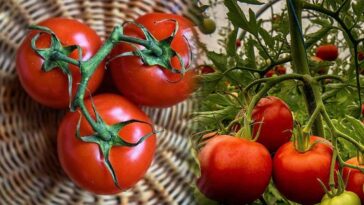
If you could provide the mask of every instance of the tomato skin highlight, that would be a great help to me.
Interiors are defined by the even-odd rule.
[[[17,51],[16,60],[16,68],[21,84],[28,94],[36,101],[46,106],[53,108],[67,108],[69,104],[68,83],[67,77],[60,69],[56,68],[48,72],[41,71],[44,60],[33,51],[31,47],[31,39],[40,31],[31,31],[25,38]],[[97,33],[85,24],[73,19],[59,18],[50,18],[37,25],[49,27],[61,41],[63,45],[80,45],[83,55],[82,60],[89,60],[98,50],[102,44],[101,38],[97,34]],[[88,86],[88,90],[91,92],[95,91],[101,82],[104,74],[104,63],[101,63],[89,81]],[[70,65],[73,78],[72,89],[73,95],[75,94],[77,87],[77,83],[80,81],[81,75],[78,68],[74,65]],[[48,48],[50,45],[50,35],[46,34],[42,34],[36,44],[38,48]],[[76,50],[69,56],[74,59],[78,59],[78,54]]]
[[[360,172],[359,170],[346,167],[344,167],[343,170],[343,179],[348,179],[347,184],[346,190],[351,191],[357,194],[360,198],[362,203],[364,203],[364,195],[363,191],[364,179],[364,173]],[[359,164],[357,158],[358,157],[354,157],[345,162],[358,166],[359,166]],[[364,167],[362,164],[361,167]]]
[[[282,145],[289,141],[292,135],[293,125],[293,117],[290,109],[286,103],[280,99],[271,95],[260,100],[254,108],[252,114],[252,118],[254,122],[253,129],[253,138],[257,135],[260,127],[259,139],[256,141],[262,144],[271,152],[275,151]]]
[[[135,147],[127,147],[123,146],[111,148],[110,155],[110,160],[115,172],[122,190],[120,190],[115,186],[111,176],[103,161],[103,156],[97,144],[83,142],[75,137],[75,133],[80,114],[77,112],[69,112],[63,119],[59,128],[57,141],[58,155],[62,168],[71,179],[80,187],[96,194],[115,194],[131,187],[142,178],[151,164],[156,147],[156,138],[154,134],[145,141]],[[113,94],[104,94],[93,97],[96,108],[103,120],[108,124],[113,124],[131,119],[136,119],[148,122],[151,120],[141,110],[121,96]],[[153,131],[148,124],[134,123],[122,128],[119,134],[124,140],[131,142],[136,142],[144,135]],[[80,128],[81,136],[91,135],[93,132],[91,126],[83,117]],[[84,102],[89,112],[94,116],[90,99]]]
[[[121,93],[136,104],[154,107],[168,107],[176,104],[188,98],[196,87],[195,77],[197,73],[196,69],[186,72],[182,79],[180,74],[175,74],[168,70],[159,66],[145,66],[139,57],[131,56],[115,59],[110,63],[113,79],[115,85]],[[176,24],[170,21],[164,21],[167,19],[173,19],[179,22],[179,30],[171,44],[172,49],[181,55],[185,65],[189,65],[189,56],[190,48],[184,36],[188,39],[192,39],[194,35],[193,24],[188,20],[181,16],[171,14],[155,13],[151,13],[140,17],[136,21],[146,27],[157,40],[162,40],[168,37],[173,31]],[[137,28],[133,25],[127,25],[124,29],[124,33],[128,35],[140,38],[144,38],[144,34]],[[120,43],[115,47],[110,55],[112,57],[124,52],[132,51],[134,48],[124,43]],[[171,62],[175,68],[182,68],[179,62],[175,57]]]
[[[319,142],[307,152],[303,153],[298,152],[294,147],[293,142],[289,142],[280,147],[274,157],[273,162],[273,180],[278,190],[287,198],[292,201],[303,204],[314,204],[320,202],[325,193],[318,180],[319,178],[328,187],[330,172],[330,168],[333,151],[328,141],[321,137],[311,136],[310,139],[311,144],[318,140],[324,142]]]
[[[197,180],[197,185],[200,191],[207,197],[213,200],[226,204],[243,204],[251,202],[259,198],[266,188],[270,181],[272,169],[272,160],[269,153],[264,146],[258,143],[226,135],[217,135],[210,139],[202,149],[198,156],[201,167],[201,177]]]
[[[343,193],[339,195],[332,198],[329,198],[329,197],[326,193],[322,200],[320,204],[321,205],[361,205],[360,198],[353,192],[348,191],[344,191]]]
[[[331,44],[328,44],[324,45],[320,45],[316,50],[316,57],[320,58],[320,59],[328,61],[332,61],[336,60],[339,54],[338,52],[338,48],[335,45]]]

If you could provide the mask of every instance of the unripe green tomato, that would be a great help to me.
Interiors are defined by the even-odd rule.
[[[202,33],[206,34],[210,34],[214,32],[216,29],[216,25],[214,21],[212,19],[208,18],[204,18],[199,26],[200,29]]]
[[[354,192],[348,191],[344,191],[343,193],[339,195],[332,198],[330,198],[326,193],[322,200],[320,204],[321,205],[361,205],[361,203],[360,199]]]

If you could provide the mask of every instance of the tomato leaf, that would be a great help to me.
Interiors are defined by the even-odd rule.
[[[260,5],[265,4],[257,0],[237,0],[240,2],[250,4],[256,5]]]
[[[237,0],[224,0],[225,7],[226,6],[228,9],[228,11],[227,15],[232,24],[236,27],[238,27],[247,31],[251,33],[257,34],[256,25],[255,23],[254,25],[255,16],[254,14],[254,19],[252,18],[250,19],[254,22],[250,23],[249,23],[245,15],[236,1]]]
[[[235,28],[234,29],[229,35],[227,41],[227,48],[226,50],[228,55],[231,56],[235,56],[236,54],[236,42],[238,30],[239,29]]]

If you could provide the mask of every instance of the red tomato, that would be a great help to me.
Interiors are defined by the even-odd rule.
[[[357,194],[360,198],[362,203],[364,203],[364,178],[364,173],[360,172],[359,170],[346,167],[344,167],[343,170],[343,178],[344,180],[348,179],[347,184],[347,186],[346,190],[351,191]],[[357,157],[355,157],[348,160],[347,163],[359,166],[359,164],[357,160]],[[362,164],[361,167],[364,167]]]
[[[361,112],[363,116],[364,114],[364,104],[362,104],[361,108]]]
[[[276,74],[274,70],[274,69],[270,70],[265,74],[265,77],[271,77],[275,74]]]
[[[64,117],[59,128],[57,141],[58,151],[58,156],[62,166],[67,175],[80,187],[96,194],[114,194],[131,187],[142,178],[151,164],[156,147],[156,138],[154,134],[145,141],[134,147],[125,147],[123,146],[111,148],[109,159],[115,171],[119,183],[122,190],[120,190],[115,186],[111,176],[103,161],[103,156],[97,144],[84,142],[75,137],[75,133],[80,114],[77,112],[70,112]],[[113,94],[104,94],[93,97],[96,108],[103,120],[109,125],[128,120],[135,119],[148,122],[151,120],[141,110],[121,96]],[[149,125],[140,123],[132,123],[120,130],[119,135],[125,140],[131,142],[136,142],[144,135],[153,131]],[[82,117],[80,132],[82,136],[93,134],[93,130],[86,120]],[[93,114],[91,100],[86,100],[85,104],[89,112]]]
[[[177,81],[182,78],[180,74],[175,74],[166,69],[159,66],[145,66],[139,57],[125,57],[119,58],[111,62],[111,69],[116,87],[129,99],[137,104],[155,107],[166,107],[174,105],[188,98],[195,89],[195,71],[188,71],[184,76],[182,80]],[[164,20],[173,19],[179,23],[179,29],[171,45],[172,49],[179,53],[183,59],[185,65],[189,65],[189,54],[191,51],[184,36],[191,39],[193,35],[193,24],[188,20],[181,16],[172,14],[154,13],[149,13],[135,20],[146,27],[157,40],[162,40],[168,37],[173,31],[175,27],[175,23]],[[125,34],[140,38],[144,38],[142,32],[133,25],[128,25],[125,29]],[[133,50],[131,46],[121,42],[111,53],[111,57],[121,53]],[[177,59],[172,59],[173,67],[180,68],[181,66]]]
[[[40,31],[32,31],[27,36],[19,47],[16,58],[16,65],[17,71],[21,84],[29,95],[36,101],[44,105],[54,108],[64,108],[68,107],[69,101],[67,76],[59,69],[53,69],[52,71],[46,72],[42,71],[43,59],[34,52],[31,47],[31,39]],[[83,54],[82,60],[88,60],[94,55],[102,44],[100,37],[98,36],[96,32],[86,25],[74,19],[58,18],[51,18],[40,23],[38,25],[47,27],[51,29],[61,41],[63,45],[78,45],[82,48]],[[104,65],[102,62],[88,83],[88,90],[92,92],[96,90],[102,79],[104,71]],[[70,67],[73,78],[72,90],[74,95],[77,88],[77,84],[80,80],[81,76],[79,69],[75,66],[71,65]],[[37,40],[37,48],[48,48],[50,45],[50,35],[44,34]],[[69,56],[75,59],[79,58],[76,50]]]
[[[236,41],[236,46],[238,49],[241,45],[241,41],[242,40],[238,39]]]
[[[270,181],[272,169],[272,161],[269,153],[264,146],[258,143],[226,135],[218,135],[209,140],[205,146],[202,149],[198,156],[201,167],[201,176],[197,182],[197,186],[204,195],[213,200],[226,204],[243,204],[251,202],[259,198],[266,188]]]
[[[215,72],[215,71],[212,67],[207,65],[202,65],[204,66],[200,66],[200,69],[202,74],[206,74]]]
[[[279,98],[272,96],[268,96],[260,100],[255,107],[252,113],[252,118],[254,122],[253,131],[253,136],[255,137],[260,129],[259,137],[257,141],[262,144],[271,152],[275,151],[282,145],[289,141],[292,135],[293,125],[293,119],[291,111],[287,104]]]
[[[364,60],[364,51],[359,51],[358,54],[358,60],[360,61]]]
[[[324,60],[329,61],[333,61],[337,59],[338,55],[338,49],[335,45],[329,44],[325,44],[327,45],[322,45],[317,48],[316,51],[316,56],[321,59]]]
[[[273,176],[274,182],[278,190],[288,199],[301,204],[314,204],[320,202],[325,193],[318,180],[319,179],[326,185],[328,185],[330,173],[330,168],[333,151],[328,141],[323,138],[311,136],[310,141],[311,145],[315,141],[319,140],[324,142],[319,142],[310,150],[304,153],[298,152],[295,148],[293,142],[289,142],[280,147],[274,157],[273,162]]]
[[[276,67],[275,65],[275,70],[278,75],[281,75],[286,74],[286,68],[282,65],[277,65]]]

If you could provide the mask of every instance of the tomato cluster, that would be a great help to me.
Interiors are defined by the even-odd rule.
[[[281,75],[286,74],[286,67],[283,65],[276,65],[278,66],[274,66],[272,70],[271,68],[267,73],[266,71],[265,77],[272,77],[274,75]]]
[[[151,120],[137,105],[143,105],[155,107],[166,107],[174,105],[188,98],[195,88],[194,76],[197,74],[193,71],[182,73],[173,72],[159,65],[146,64],[140,57],[133,56],[114,58],[119,54],[135,52],[137,48],[142,50],[142,46],[134,46],[121,42],[117,44],[110,54],[105,56],[90,79],[86,79],[87,85],[82,87],[81,77],[88,71],[81,67],[87,65],[88,60],[98,55],[104,55],[100,52],[102,45],[102,41],[95,31],[86,25],[74,19],[58,18],[49,18],[38,25],[49,28],[59,40],[64,47],[78,45],[83,53],[80,57],[77,48],[68,56],[80,64],[79,66],[69,63],[69,69],[72,81],[71,96],[69,96],[69,80],[64,70],[58,69],[45,70],[46,66],[59,63],[58,59],[47,61],[38,53],[39,49],[46,49],[53,48],[53,37],[50,32],[31,31],[22,42],[17,54],[16,68],[21,83],[27,93],[36,101],[43,105],[53,108],[65,108],[76,105],[77,110],[66,114],[59,127],[57,142],[58,156],[62,167],[67,175],[80,187],[97,194],[114,194],[132,187],[136,182],[142,178],[151,164],[156,148],[156,138]],[[150,13],[138,18],[135,24],[125,24],[122,35],[135,39],[148,40],[143,28],[147,30],[158,42],[173,37],[169,45],[172,50],[178,54],[183,63],[177,58],[169,59],[173,67],[181,70],[183,65],[190,65],[190,48],[188,38],[193,38],[194,32],[192,23],[184,17],[172,14],[156,13]],[[121,94],[107,94],[101,92],[106,89],[100,88],[96,96],[88,98],[99,86],[103,78],[106,65],[110,66],[111,72],[104,81],[112,81]],[[99,134],[106,134],[96,132],[96,127],[110,133],[115,130],[118,139],[98,138]],[[80,107],[81,102],[75,102],[79,87],[86,90],[84,107]],[[122,128],[116,131],[112,125],[117,125]],[[138,142],[150,133],[149,137],[142,142]],[[131,124],[122,124],[132,120]],[[158,61],[157,57],[151,60]]]
[[[328,205],[330,200],[336,201],[347,196],[353,196],[352,200],[358,202],[356,194],[363,199],[363,192],[364,174],[357,170],[344,168],[344,178],[348,178],[348,185],[347,190],[353,192],[345,192],[333,198],[325,196],[324,184],[328,190],[333,154],[333,148],[331,143],[326,139],[316,136],[306,136],[307,144],[303,142],[306,148],[302,150],[298,146],[298,138],[297,136],[290,142],[294,124],[290,108],[279,98],[270,95],[260,100],[255,106],[252,113],[252,136],[254,141],[248,139],[237,130],[237,136],[216,134],[208,139],[206,143],[199,152],[198,158],[201,170],[201,175],[196,184],[198,188],[204,196],[224,204],[245,204],[250,203],[260,198],[266,189],[271,178],[280,193],[290,200],[302,204],[315,204],[322,201]],[[359,165],[355,158],[347,162],[354,165]],[[338,163],[333,168],[338,170]],[[244,129],[240,125],[237,129]]]

